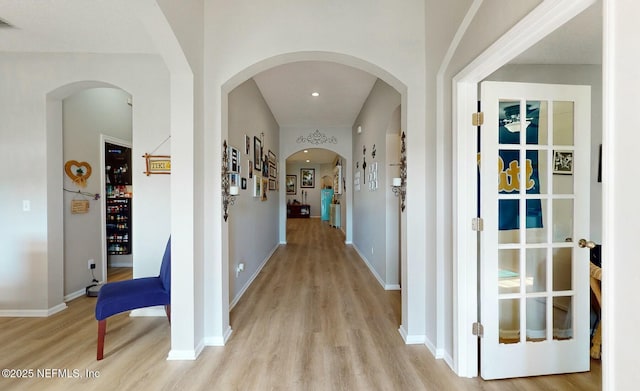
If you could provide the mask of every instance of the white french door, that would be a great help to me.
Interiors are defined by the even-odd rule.
[[[481,377],[491,379],[587,371],[590,365],[589,290],[589,251],[578,247],[578,240],[589,236],[590,152],[590,86],[576,86],[494,82],[483,82],[481,86],[481,101],[485,119],[480,131],[480,212],[484,228],[480,235],[480,318],[484,331],[481,341]]]

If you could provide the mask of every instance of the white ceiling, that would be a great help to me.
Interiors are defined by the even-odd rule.
[[[47,52],[70,53],[152,53],[156,52],[151,40],[131,9],[131,3],[126,0],[0,0],[0,19],[14,27],[0,27],[0,52]]]
[[[513,64],[602,64],[602,1],[598,0],[595,4],[588,8],[579,15],[559,28],[544,39],[530,48],[511,62]]]
[[[294,162],[301,163],[306,163],[308,159],[308,164],[315,164],[332,163],[337,154],[326,149],[318,148],[308,148],[310,149],[303,150],[296,153],[287,158],[288,163]]]
[[[307,61],[286,64],[269,69],[254,76],[256,83],[269,106],[276,120],[281,127],[301,127],[310,130],[340,127],[351,128],[357,117],[376,80],[375,76],[351,67],[331,62]],[[311,92],[319,92],[319,96],[313,97]]]
[[[15,27],[0,27],[0,52],[124,53],[156,53],[153,43],[131,9],[131,0],[0,0],[0,19]],[[280,126],[305,128],[309,130],[343,127],[350,130],[376,79],[374,76],[350,67],[330,62],[297,62],[276,67],[256,75],[254,79]],[[601,19],[601,0],[596,4],[511,62],[517,64],[600,64],[602,55]],[[304,160],[315,155],[314,159],[331,159],[335,156],[323,157],[310,150],[311,155],[296,157]],[[320,97],[311,97],[313,91],[320,92]]]

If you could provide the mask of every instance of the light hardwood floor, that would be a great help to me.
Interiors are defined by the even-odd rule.
[[[343,245],[344,238],[340,231],[316,219],[289,219],[287,223],[287,245],[279,248],[230,314],[233,334],[225,347],[206,347],[196,361],[166,361],[170,346],[170,326],[165,318],[132,318],[123,313],[108,320],[104,360],[97,362],[95,358],[97,325],[93,315],[95,298],[80,297],[67,304],[69,308],[48,318],[0,318],[0,368],[50,370],[33,379],[0,379],[0,390],[290,390],[537,390],[588,391],[601,389],[600,361],[592,361],[592,371],[588,373],[495,381],[457,378],[443,360],[435,360],[425,346],[404,344],[398,332],[401,316],[400,292],[383,290],[352,247]],[[51,369],[77,370],[81,378],[58,378]],[[99,377],[86,377],[86,371],[94,371]]]

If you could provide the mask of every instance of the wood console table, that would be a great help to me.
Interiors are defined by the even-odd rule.
[[[287,217],[290,218],[309,218],[310,216],[310,205],[300,204],[291,204],[287,205]]]

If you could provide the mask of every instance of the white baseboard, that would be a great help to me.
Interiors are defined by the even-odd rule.
[[[86,288],[84,288],[77,291],[71,293],[65,296],[64,297],[63,299],[65,303],[73,300],[79,297],[86,295]]]
[[[279,248],[280,244],[275,246],[263,260],[254,273],[249,279],[238,293],[231,302],[229,307],[229,311],[231,311],[241,298],[246,291],[247,290],[264,267],[278,248]]]
[[[401,288],[399,284],[385,284],[384,289],[387,290],[401,290]]]
[[[364,254],[358,247],[358,246],[354,244],[352,246],[356,251],[365,264],[369,269],[370,271],[377,280],[382,287],[386,289],[386,285],[385,283],[371,264]]]
[[[229,325],[224,332],[222,337],[208,337],[204,339],[204,344],[207,346],[224,346],[230,337],[233,331]]]
[[[455,372],[454,368],[454,361],[451,355],[446,353],[445,353],[443,358],[444,360],[448,365],[451,369],[451,370]]]
[[[173,349],[169,351],[167,358],[168,361],[172,361],[187,360],[191,361],[196,360],[197,357],[196,350],[175,350]]]
[[[412,335],[408,334],[404,326],[402,324],[398,330],[402,337],[406,345],[413,344],[426,344],[426,336],[424,335]]]
[[[47,317],[64,310],[68,307],[64,302],[55,306],[45,310],[0,310],[0,317]]]

